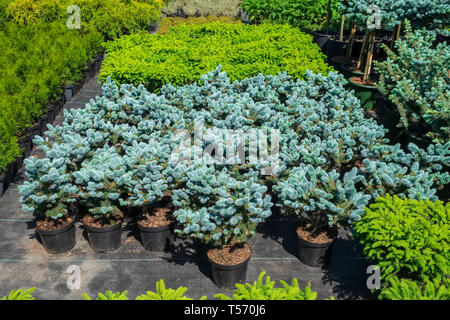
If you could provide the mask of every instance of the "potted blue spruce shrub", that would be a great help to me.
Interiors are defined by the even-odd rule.
[[[66,159],[63,152],[59,152],[57,145],[47,152],[47,157],[40,159],[35,156],[25,159],[24,162],[28,179],[19,188],[23,210],[32,212],[35,218],[36,230],[40,237],[45,249],[50,253],[63,253],[72,249],[75,245],[75,217],[69,214],[68,205],[75,200],[73,196],[77,191],[77,187],[70,182],[70,176]],[[38,141],[42,142],[43,139],[39,137]]]
[[[91,159],[87,159],[81,164],[81,168],[73,173],[74,182],[78,188],[79,203],[87,210],[83,218],[84,224],[87,231],[91,248],[97,252],[105,252],[115,250],[119,248],[121,244],[123,217],[123,213],[119,207],[121,204],[123,188],[121,184],[121,180],[126,173],[123,164],[122,157],[116,152],[114,147],[106,147],[95,150]]]
[[[211,265],[213,282],[219,287],[233,288],[236,283],[245,283],[247,267],[251,256],[251,249],[247,241],[254,235],[257,224],[271,215],[271,200],[269,195],[262,196],[268,190],[265,186],[258,184],[256,178],[251,176],[233,177],[225,167],[219,171],[213,165],[192,165],[186,169],[183,184],[173,192],[173,201],[177,209],[174,213],[178,223],[175,232],[182,236],[191,238],[208,246],[207,257]]]
[[[137,225],[139,229],[142,242],[145,249],[151,251],[162,251],[166,248],[167,242],[173,239],[172,228],[174,224],[173,207],[171,200],[174,179],[171,174],[172,167],[168,163],[168,156],[171,152],[170,145],[162,143],[156,139],[150,139],[147,143],[134,141],[132,145],[125,147],[125,154],[123,158],[124,163],[127,169],[127,173],[123,178],[124,184],[128,194],[128,199],[123,203],[127,203],[129,207],[138,209]]]
[[[287,81],[279,86],[290,89],[283,92],[285,103],[277,105],[278,113],[271,123],[287,134],[288,130],[282,128],[281,124],[289,126],[295,130],[296,135],[292,136],[290,142],[280,148],[280,156],[283,169],[280,174],[275,189],[283,207],[289,212],[300,217],[298,234],[299,238],[299,258],[308,265],[317,266],[327,262],[338,229],[342,226],[347,227],[358,220],[369,202],[388,192],[417,199],[435,198],[437,191],[450,181],[450,176],[446,170],[449,165],[450,143],[431,145],[424,151],[413,144],[408,145],[408,151],[404,151],[399,145],[389,145],[389,140],[384,138],[385,130],[372,119],[365,118],[358,99],[344,88],[345,81],[342,76],[332,73],[325,77],[308,73],[305,81]]]

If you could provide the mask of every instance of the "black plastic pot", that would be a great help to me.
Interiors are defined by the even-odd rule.
[[[73,95],[74,95],[73,90],[73,84],[69,84],[71,85],[66,85],[64,88],[64,93],[66,101],[70,101]]]
[[[168,241],[173,244],[173,236],[169,225],[161,227],[153,228],[146,227],[142,226],[138,223],[139,228],[143,246],[146,250],[160,252],[165,250]]]
[[[313,42],[317,44],[324,54],[325,53],[326,53],[327,48],[327,44],[328,40],[332,38],[334,36],[338,34],[332,32],[328,33],[325,31],[314,31],[311,33],[313,37]]]
[[[6,174],[1,174],[0,177],[0,197],[2,197],[4,193],[4,192],[6,189]]]
[[[14,167],[14,176],[16,176],[18,172],[21,168],[23,165],[23,161],[24,157],[22,155],[21,157],[17,157],[15,158]]]
[[[7,187],[13,182],[14,178],[14,162],[12,162],[7,166],[7,170],[5,174],[6,176],[6,186],[5,191]]]
[[[30,135],[31,135],[30,130],[26,130],[28,131],[26,136],[18,139],[18,145],[23,151],[23,153],[24,157],[28,157],[30,154],[32,146],[31,138]]]
[[[47,113],[48,119],[48,123],[52,124],[54,122],[56,114],[55,116],[55,114],[54,107],[50,105],[49,104]]]
[[[341,66],[341,70],[345,78],[347,78],[355,76],[363,76],[364,73],[359,71],[355,71],[350,68],[355,66],[355,64],[354,63],[350,63],[348,64],[342,64]]]
[[[90,78],[94,78],[96,76],[96,72],[97,73],[95,60],[89,64],[89,76]]]
[[[35,136],[39,136],[41,135],[41,131],[40,129],[41,125],[39,121],[31,127],[31,134],[30,132],[31,143],[33,145],[32,139],[33,140]]]
[[[348,45],[348,41],[340,41],[332,38],[327,41],[327,45],[326,52],[328,59],[333,59],[331,58],[336,57],[345,55],[346,49]]]
[[[48,114],[46,114],[46,115],[40,118],[40,134],[42,137],[47,130],[48,130],[47,125],[49,123],[48,120]]]
[[[48,253],[57,254],[66,252],[70,250],[74,247],[76,243],[75,226],[75,219],[72,219],[71,223],[60,229],[50,231],[46,231],[40,230],[36,227],[36,231],[39,235],[44,247]]]
[[[230,265],[232,266],[218,264],[213,261],[207,256],[209,261],[211,265],[212,274],[212,278],[217,287],[227,289],[234,289],[236,283],[245,283],[248,266],[248,262],[250,261],[251,256],[245,261],[236,265]]]
[[[342,56],[337,56],[333,57],[330,59],[330,63],[337,71],[342,72],[342,65],[349,64],[353,64],[352,60],[351,62],[351,56],[350,58],[345,55],[340,55]]]
[[[332,250],[335,240],[328,243],[313,243],[303,239],[297,234],[298,242],[298,247],[299,259],[305,264],[309,266],[315,267],[319,267],[328,263],[330,259]]]
[[[122,228],[123,221],[122,221],[112,226],[104,227],[99,228],[87,225],[86,223],[84,224],[87,231],[91,248],[96,252],[106,252],[115,250],[119,248],[121,244]]]

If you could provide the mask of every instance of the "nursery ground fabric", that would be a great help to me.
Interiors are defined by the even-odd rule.
[[[29,214],[21,210],[17,186],[24,182],[23,168],[15,181],[0,200],[0,295],[6,295],[11,289],[38,287],[34,295],[38,299],[81,299],[82,292],[93,296],[106,290],[121,291],[128,290],[130,299],[149,290],[154,290],[156,281],[163,278],[167,287],[176,288],[183,285],[189,288],[187,295],[196,299],[205,295],[211,300],[216,293],[232,294],[233,292],[217,288],[211,280],[211,272],[204,250],[195,250],[189,241],[175,240],[175,253],[153,253],[145,250],[139,240],[137,228],[125,220],[121,249],[108,254],[92,252],[81,222],[77,222],[77,245],[69,253],[60,255],[49,255],[35,237],[34,224]],[[368,263],[363,258],[355,240],[348,238],[346,231],[341,230],[339,238],[336,242],[331,265],[324,269],[309,267],[301,263],[297,257],[297,246],[295,234],[295,224],[285,218],[269,219],[258,228],[256,236],[249,242],[253,253],[248,267],[247,282],[254,282],[261,271],[266,271],[274,281],[283,280],[290,282],[293,277],[297,277],[302,288],[310,281],[312,290],[318,292],[318,299],[324,299],[332,295],[337,299],[375,299],[366,287]],[[64,108],[82,108],[90,99],[103,93],[95,77],[89,81],[84,87]],[[69,290],[66,282],[72,274],[65,273],[70,265],[79,266],[81,271],[81,289]],[[55,125],[62,124],[63,116],[61,112],[56,119]],[[39,154],[35,148],[32,154]]]

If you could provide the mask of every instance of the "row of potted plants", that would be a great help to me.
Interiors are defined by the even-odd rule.
[[[95,77],[101,66],[104,54],[100,53],[88,64],[82,74],[81,80],[77,83],[70,83],[72,84],[62,86],[62,93],[59,98],[49,103],[47,107],[47,112],[44,116],[40,117],[36,123],[31,127],[26,129],[23,137],[18,139],[18,145],[22,152],[21,156],[15,157],[15,161],[9,164],[5,173],[0,176],[0,195],[1,197],[8,187],[14,180],[19,171],[23,165],[23,159],[29,156],[34,145],[33,142],[34,137],[38,136],[42,136],[47,129],[47,124],[52,124],[59,113],[64,107],[65,103],[70,101],[72,97],[76,94],[89,79]]]
[[[162,86],[160,95],[149,93],[143,86],[123,85],[119,87],[109,79],[103,86],[104,95],[82,108],[66,112],[63,126],[49,126],[44,138],[37,136],[33,142],[47,154],[44,158],[31,157],[25,160],[28,179],[19,189],[24,210],[34,212],[37,231],[44,239],[48,234],[54,243],[43,241],[49,251],[58,252],[69,250],[75,245],[73,208],[82,213],[91,246],[96,251],[106,251],[118,248],[124,212],[138,212],[138,226],[162,233],[163,243],[170,234],[167,228],[174,223],[176,234],[209,246],[207,256],[213,268],[213,277],[216,284],[225,287],[244,281],[251,250],[247,242],[254,234],[257,225],[270,215],[274,204],[299,217],[300,259],[308,265],[317,266],[324,262],[332,247],[338,227],[347,226],[360,219],[366,205],[387,192],[404,197],[437,199],[436,192],[450,181],[448,157],[450,153],[450,143],[432,145],[424,151],[413,144],[405,151],[385,138],[386,130],[364,115],[358,99],[344,88],[346,82],[341,74],[331,73],[326,77],[307,71],[304,81],[293,80],[286,73],[275,76],[257,76],[233,83],[219,67],[201,78],[200,84],[175,87],[171,85]],[[272,142],[278,130],[279,154],[266,157],[255,163],[221,162],[219,148],[210,154],[211,144],[226,136],[225,129],[258,129],[266,133]],[[193,133],[199,123],[203,139],[192,148],[185,146],[183,136],[176,134],[180,130],[186,134]],[[265,175],[268,164],[265,158],[275,161],[277,170]],[[163,244],[144,241],[146,248],[160,250]],[[246,156],[254,148],[243,140]],[[157,202],[170,199],[169,204],[161,208]],[[265,152],[260,144],[257,152]]]

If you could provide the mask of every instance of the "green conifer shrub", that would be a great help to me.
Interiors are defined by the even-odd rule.
[[[394,103],[400,116],[399,126],[403,128],[413,137],[424,141],[423,132],[431,141],[444,143],[450,140],[450,80],[448,72],[450,68],[450,47],[445,43],[441,43],[436,46],[432,46],[436,38],[435,33],[424,30],[411,31],[409,24],[405,24],[406,30],[405,39],[398,40],[395,44],[395,52],[384,46],[388,56],[387,60],[383,62],[375,62],[375,70],[379,72],[380,76],[377,86],[380,91]]]
[[[371,205],[367,207],[364,215],[355,225],[355,236],[361,244],[364,254],[380,268],[382,283],[380,298],[385,299],[442,299],[448,296],[450,291],[448,277],[450,265],[450,246],[448,240],[450,236],[450,204],[439,201],[403,199],[388,194],[384,197],[380,197]]]
[[[317,300],[317,292],[312,291],[310,287],[310,283],[302,290],[299,286],[297,279],[293,277],[291,285],[282,280],[279,281],[282,287],[274,288],[275,282],[270,280],[268,275],[264,280],[265,272],[261,272],[256,282],[255,280],[252,286],[250,283],[242,284],[237,283],[232,297],[229,297],[224,294],[216,294],[215,297],[221,300]],[[332,301],[335,298],[331,297]]]
[[[325,58],[316,44],[312,43],[312,37],[296,29],[286,25],[254,25],[232,24],[216,22],[211,24],[193,25],[183,25],[171,28],[167,35],[142,33],[123,37],[106,45],[107,56],[104,61],[99,79],[106,80],[108,76],[119,83],[143,84],[151,91],[157,91],[165,84],[181,85],[198,82],[201,76],[221,64],[232,80],[239,80],[262,73],[275,75],[286,70],[291,75],[296,78],[302,78],[307,69],[326,75],[333,69],[324,62]]]
[[[8,296],[5,296],[1,299],[0,300],[35,300],[35,299],[32,295],[32,293],[37,289],[34,287],[31,288],[26,290],[21,289],[23,288],[16,290],[13,290],[11,291]]]

